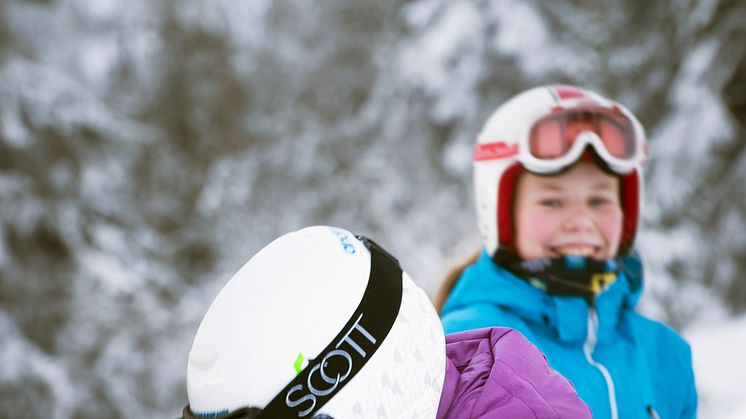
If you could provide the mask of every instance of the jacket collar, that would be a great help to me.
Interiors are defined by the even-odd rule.
[[[463,306],[488,303],[511,311],[528,322],[542,323],[552,328],[563,342],[582,342],[586,339],[589,308],[585,300],[579,297],[557,296],[549,294],[525,282],[494,263],[484,250],[477,262],[466,269],[456,285],[444,308],[445,313]],[[598,314],[599,329],[597,333],[599,345],[614,337],[614,332],[622,310],[635,308],[643,288],[642,266],[638,254],[633,252],[631,255],[623,258],[624,269],[618,280],[613,283],[597,297],[595,307]]]

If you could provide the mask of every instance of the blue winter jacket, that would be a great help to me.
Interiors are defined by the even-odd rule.
[[[546,355],[550,365],[573,383],[579,395],[589,406],[595,418],[692,418],[696,416],[697,399],[689,346],[678,334],[665,325],[642,316],[634,310],[643,289],[642,268],[638,258],[632,256],[624,261],[625,272],[596,298],[595,308],[590,308],[583,298],[550,295],[520,279],[497,265],[484,251],[479,259],[465,270],[443,307],[442,320],[446,333],[491,326],[504,326],[519,330]]]

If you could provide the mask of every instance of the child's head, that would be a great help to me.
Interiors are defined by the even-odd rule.
[[[474,159],[475,194],[480,228],[487,251],[492,255],[500,248],[527,259],[573,254],[600,259],[612,258],[631,249],[636,232],[641,201],[642,163],[645,157],[645,134],[638,120],[624,106],[587,90],[569,86],[547,86],[532,89],[522,93],[502,105],[492,114],[479,136]]]
[[[259,417],[296,417],[311,418],[323,413],[334,418],[356,417],[362,412],[386,410],[390,416],[435,418],[445,375],[445,336],[438,317],[426,294],[402,271],[397,261],[374,243],[340,228],[315,226],[284,235],[263,248],[234,275],[215,299],[204,317],[195,337],[189,357],[187,387],[190,405],[185,408],[184,417],[230,417],[244,411],[249,418],[259,411]]]

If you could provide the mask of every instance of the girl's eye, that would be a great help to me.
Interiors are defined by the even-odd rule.
[[[610,202],[608,198],[602,197],[594,197],[589,200],[589,202],[590,206],[595,207],[597,207],[605,205],[609,203]]]
[[[540,201],[540,205],[545,207],[552,208],[556,208],[560,207],[561,203],[559,199],[548,198]]]

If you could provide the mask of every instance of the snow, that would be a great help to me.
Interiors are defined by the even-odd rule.
[[[697,327],[684,333],[691,345],[696,384],[698,389],[700,405],[699,410],[699,417],[705,419],[741,419],[746,418],[746,398],[742,395],[746,389],[746,363],[743,358],[746,353],[746,314],[739,317],[722,322],[715,327],[711,324]]]
[[[440,14],[434,12],[433,1],[416,3],[405,10],[405,19],[416,27],[429,20],[430,26],[403,50],[399,63],[399,70],[404,78],[410,79],[413,84],[420,85],[425,89],[448,93],[437,95],[443,99],[438,101],[432,110],[431,115],[435,121],[445,122],[464,112],[469,113],[474,107],[475,86],[474,81],[478,79],[484,70],[479,61],[484,29],[479,9],[471,2],[457,2],[442,10]]]
[[[547,33],[544,20],[530,4],[520,1],[503,1],[503,7],[495,8],[498,30],[493,41],[495,49],[504,54],[518,57],[522,73],[536,77],[544,74],[550,69],[557,66],[557,62],[574,62],[574,60],[557,60],[557,53],[561,49],[548,45],[551,34]]]
[[[22,332],[17,328],[13,318],[7,315],[4,310],[0,309],[0,334],[3,338],[0,347],[0,361],[4,367],[0,371],[0,382],[4,385],[23,382],[42,382],[47,383],[55,406],[55,411],[49,413],[52,419],[69,417],[71,408],[74,404],[75,394],[73,382],[69,376],[69,371],[53,357],[46,354],[39,350],[23,336]],[[4,415],[9,412],[3,411]]]

